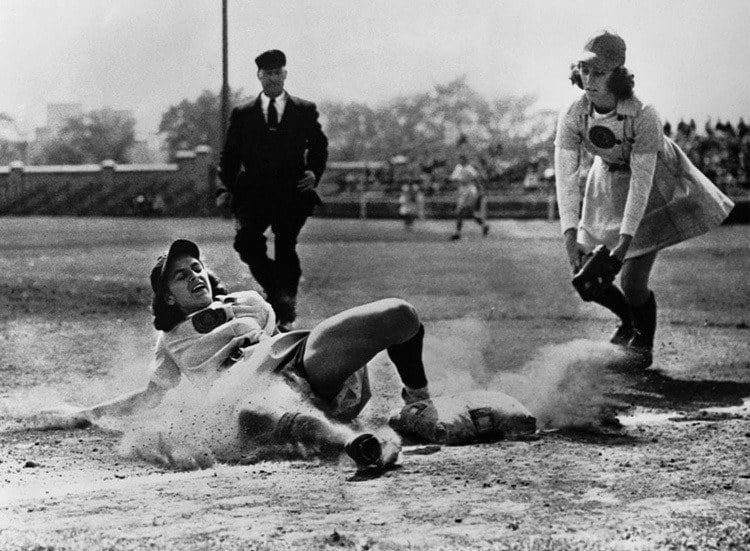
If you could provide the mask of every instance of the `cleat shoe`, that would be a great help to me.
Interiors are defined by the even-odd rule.
[[[452,241],[456,241],[461,239],[461,235],[457,233],[453,234],[452,234],[449,239]]]
[[[489,225],[485,224],[482,228],[482,236],[485,237],[488,235],[490,230]]]
[[[635,332],[634,328],[631,325],[619,324],[609,341],[612,344],[619,346],[628,346],[633,337]]]
[[[367,433],[356,437],[345,445],[345,451],[357,464],[358,469],[365,468],[371,466],[382,466],[382,447],[378,438],[371,434]]]

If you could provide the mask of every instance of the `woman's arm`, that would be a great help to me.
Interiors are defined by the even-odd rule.
[[[611,253],[623,262],[633,236],[637,230],[644,215],[652,188],[658,153],[663,147],[664,140],[663,129],[660,118],[654,107],[647,104],[634,120],[634,139],[630,157],[631,174],[628,193],[624,210],[619,243]]]
[[[159,386],[154,381],[149,381],[148,385],[144,388],[127,393],[106,402],[81,410],[81,414],[95,419],[105,416],[112,416],[131,415],[140,411],[153,408],[160,404],[167,390]]]
[[[133,414],[144,409],[155,407],[161,402],[166,390],[152,381],[144,388],[128,393],[98,405],[85,408],[80,408],[72,406],[66,406],[41,412],[34,417],[32,425],[35,430],[69,430],[86,428],[93,424],[99,418],[105,416],[116,416]]]
[[[580,191],[578,185],[578,173],[580,160],[579,151],[555,147],[555,168],[556,190],[561,226],[563,232],[565,247],[571,267],[575,273],[580,269],[585,252],[577,242],[577,229],[580,213]]]
[[[611,254],[623,262],[626,254],[633,237],[639,226],[645,211],[652,186],[657,157],[657,153],[649,153],[637,154],[633,153],[630,160],[631,174],[630,183],[620,230],[620,239],[617,246],[613,250]]]

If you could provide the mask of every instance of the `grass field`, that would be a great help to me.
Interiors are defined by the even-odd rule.
[[[316,548],[395,549],[723,549],[750,544],[749,413],[741,401],[750,395],[750,226],[728,226],[660,253],[651,281],[660,306],[655,365],[619,391],[635,411],[664,419],[676,415],[694,422],[656,424],[632,418],[621,435],[547,436],[538,442],[453,448],[430,456],[406,455],[402,471],[361,485],[346,485],[339,467],[285,463],[257,466],[222,466],[211,473],[178,475],[118,458],[117,435],[101,430],[52,434],[32,431],[1,437],[0,544],[2,548],[136,549],[145,547],[195,549],[305,549]],[[519,373],[543,351],[552,363],[577,339],[603,341],[615,326],[612,316],[594,305],[581,303],[572,289],[556,222],[493,220],[491,234],[484,240],[476,227],[467,226],[462,241],[450,243],[451,221],[424,221],[409,233],[398,221],[310,219],[301,236],[299,249],[304,275],[300,293],[300,326],[305,327],[345,308],[391,295],[412,301],[427,326],[427,367],[435,392],[486,386],[500,374]],[[29,218],[0,218],[0,373],[3,377],[0,423],[7,428],[42,407],[65,400],[89,404],[144,383],[155,335],[150,323],[148,274],[156,257],[177,237],[193,238],[232,291],[255,285],[232,248],[233,223],[218,219]],[[741,408],[722,419],[697,413],[717,406]],[[311,492],[303,499],[289,483]],[[383,412],[390,403],[374,403]],[[39,468],[23,468],[31,460]]]

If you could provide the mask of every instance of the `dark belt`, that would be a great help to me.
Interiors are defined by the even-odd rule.
[[[619,164],[615,163],[606,163],[610,172],[626,172],[630,170],[630,168],[629,164],[625,164],[623,163]]]

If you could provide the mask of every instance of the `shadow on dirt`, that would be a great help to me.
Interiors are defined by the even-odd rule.
[[[672,410],[694,410],[709,407],[719,407],[738,406],[742,405],[744,400],[750,398],[750,383],[713,380],[684,380],[672,378],[658,369],[648,369],[643,371],[627,373],[631,383],[630,392],[614,395],[619,399],[633,405],[649,408]]]

